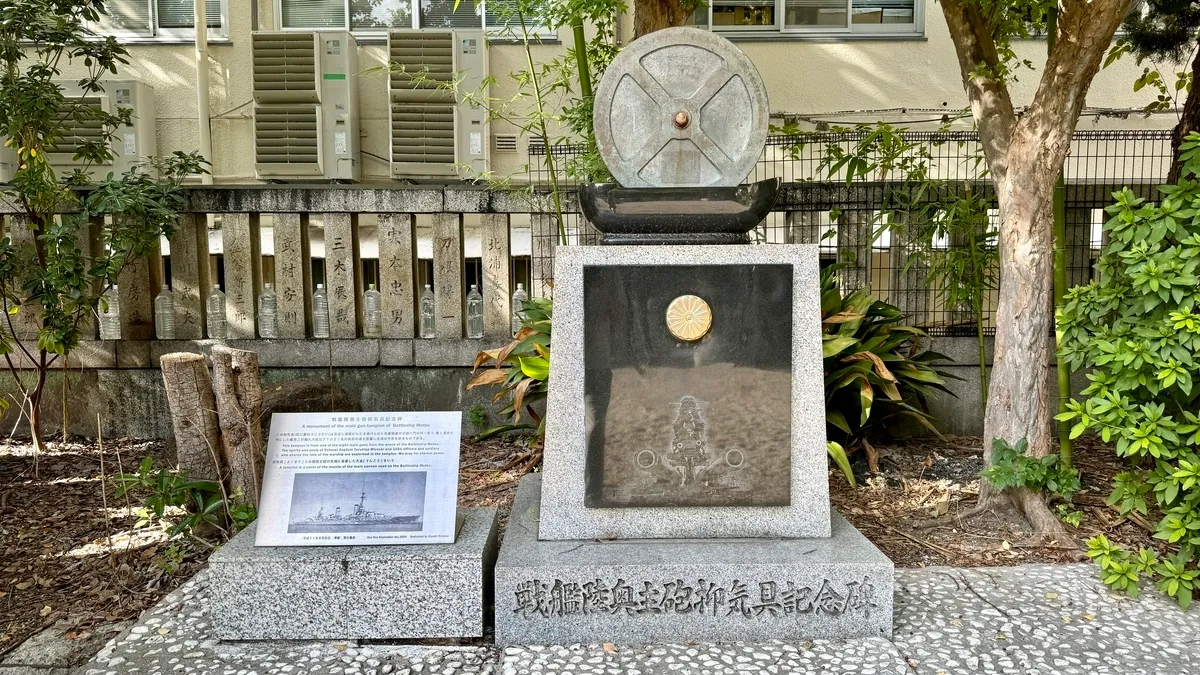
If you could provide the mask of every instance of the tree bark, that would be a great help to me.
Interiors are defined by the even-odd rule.
[[[228,485],[231,496],[241,494],[242,501],[258,506],[262,473],[265,460],[260,422],[262,414],[262,398],[258,358],[256,352],[215,345],[212,350],[214,389],[221,433],[221,447],[225,462],[230,469]]]
[[[1025,438],[1031,456],[1045,457],[1055,446],[1048,400],[1052,348],[1053,192],[1089,87],[1104,54],[1129,5],[1128,0],[1066,0],[1060,4],[1059,36],[1048,58],[1031,105],[1020,117],[1015,114],[1006,84],[997,74],[1001,72],[991,29],[977,2],[969,0],[943,0],[942,6],[957,53],[964,84],[996,189],[1000,218],[1000,293],[996,308],[997,324],[994,358],[984,425],[984,459],[990,464],[992,439],[1002,439],[1013,445]],[[980,496],[981,509],[1012,505],[1030,522],[1036,538],[1047,540],[1065,539],[1065,529],[1039,494],[1025,490],[998,492],[983,484]]]
[[[175,437],[178,466],[193,479],[222,481],[219,463],[219,428],[213,391],[206,361],[202,355],[187,353],[173,353],[162,356],[160,361]]]
[[[1182,166],[1180,159],[1180,147],[1183,141],[1189,133],[1200,130],[1200,85],[1194,84],[1200,81],[1200,53],[1193,55],[1191,65],[1193,84],[1186,97],[1179,121],[1172,132],[1172,163],[1166,182],[1170,184],[1176,183],[1179,179]]]
[[[635,0],[634,7],[635,38],[660,29],[686,25],[695,8],[689,10],[679,0]]]

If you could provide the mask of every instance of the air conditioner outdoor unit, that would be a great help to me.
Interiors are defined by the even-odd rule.
[[[131,109],[131,125],[116,129],[110,141],[111,161],[86,167],[87,175],[94,180],[102,179],[110,173],[119,176],[135,165],[157,154],[156,143],[155,97],[153,88],[140,82],[108,80],[102,82],[103,91],[85,93],[75,81],[56,81],[67,99],[81,100],[84,104],[93,106],[112,114],[117,114],[120,109]],[[101,140],[105,130],[97,123],[81,123],[70,121],[55,146],[55,151],[48,154],[50,164],[62,175],[83,166],[83,161],[74,158],[79,147],[85,143]]]
[[[361,171],[358,108],[358,64],[357,43],[347,31],[323,31],[319,32],[256,32],[252,34],[255,167],[257,178],[275,180],[359,180]]]
[[[486,112],[482,107],[473,107],[463,101],[463,93],[474,92],[479,96],[486,96],[483,86],[488,73],[487,41],[483,30],[432,31],[428,30],[395,30],[388,33],[388,51],[392,69],[388,83],[390,107],[391,163],[393,176],[450,176],[459,173],[459,165],[469,165],[473,174],[488,171],[490,150]],[[449,87],[458,72],[457,93]]]

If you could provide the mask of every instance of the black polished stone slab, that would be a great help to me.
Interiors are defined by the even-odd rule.
[[[584,344],[587,451],[585,505],[592,508],[675,506],[782,506],[790,504],[791,468],[792,266],[786,265],[616,266],[584,267]],[[693,344],[676,339],[668,330],[664,316],[670,302],[682,294],[701,297],[712,310],[712,330]]]
[[[615,184],[589,184],[578,187],[580,207],[585,217],[601,234],[600,243],[605,245],[642,244],[728,244],[749,242],[749,232],[760,224],[773,207],[781,184],[779,179],[768,179],[754,184],[729,187],[657,188],[624,188]]]

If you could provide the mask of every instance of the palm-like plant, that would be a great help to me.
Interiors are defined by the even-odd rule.
[[[552,301],[547,298],[538,298],[524,302],[522,327],[511,342],[503,347],[479,352],[473,365],[477,373],[466,386],[468,390],[477,386],[491,385],[500,387],[492,400],[496,404],[508,397],[506,405],[497,412],[502,416],[512,421],[486,430],[478,436],[479,440],[516,430],[534,430],[536,438],[543,439],[545,432],[545,420],[537,413],[532,404],[546,398],[550,361],[550,342],[552,323]],[[522,423],[522,409],[531,421]],[[493,366],[477,372],[489,363]]]
[[[934,367],[949,358],[934,351],[920,351],[922,340],[929,337],[922,330],[903,324],[905,317],[900,309],[888,303],[874,299],[869,287],[843,295],[838,287],[836,274],[841,265],[833,265],[823,270],[821,276],[821,303],[826,404],[826,416],[831,438],[838,438],[849,453],[861,445],[867,451],[869,468],[875,472],[875,454],[869,440],[885,423],[902,418],[911,418],[939,436],[928,411],[927,398],[937,390],[954,395],[945,385],[946,378],[961,379]]]

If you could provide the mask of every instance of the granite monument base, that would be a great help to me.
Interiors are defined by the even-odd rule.
[[[463,523],[453,544],[328,547],[254,547],[255,525],[246,528],[210,558],[213,633],[222,640],[389,639],[472,637],[483,636],[485,608],[490,604],[492,571],[497,547],[497,511],[493,508],[459,508]]]
[[[600,643],[636,644],[701,641],[722,642],[892,636],[893,563],[835,511],[830,539],[687,539],[546,541],[538,539],[541,498],[541,475],[530,475],[520,484],[495,572],[495,638],[498,645]]]

